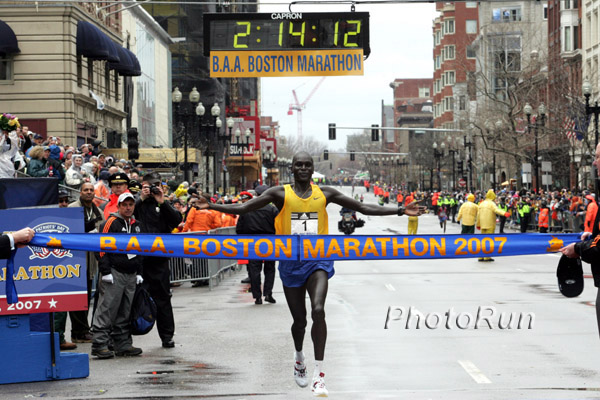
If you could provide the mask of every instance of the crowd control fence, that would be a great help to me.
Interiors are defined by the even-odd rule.
[[[216,282],[217,286],[223,278],[226,272],[230,273],[238,268],[237,260],[227,259],[180,258],[170,258],[169,265],[171,274],[170,279],[171,283],[194,282],[207,281],[210,291]],[[195,234],[202,235],[207,234],[236,235],[235,227],[224,227],[209,231],[193,232],[186,232],[186,235]]]

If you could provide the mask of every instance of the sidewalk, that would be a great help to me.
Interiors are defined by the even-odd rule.
[[[251,294],[245,292],[249,285],[241,284],[240,280],[246,276],[245,270],[225,275],[225,279],[210,292],[207,287],[192,288],[188,282],[173,290],[173,307],[176,321],[175,349],[163,349],[155,327],[148,335],[133,337],[134,345],[143,349],[142,357],[121,358],[99,360],[94,357],[90,358],[90,376],[84,379],[0,385],[0,399],[20,399],[31,397],[85,399],[197,397],[242,398],[263,393],[270,399],[279,398],[277,393],[265,393],[261,383],[266,375],[274,377],[269,386],[282,389],[281,398],[291,398],[283,393],[297,390],[303,399],[309,397],[311,392],[297,388],[291,377],[291,362],[293,347],[289,332],[291,320],[283,294],[280,279],[276,279],[273,294],[278,304],[255,305]],[[79,344],[75,352],[90,353],[91,344]],[[290,374],[280,374],[284,368],[290,368]],[[70,327],[67,325],[67,339],[70,339]],[[307,344],[311,335],[307,332]],[[283,380],[276,383],[278,377]]]

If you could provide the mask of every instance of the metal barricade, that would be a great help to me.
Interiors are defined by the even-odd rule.
[[[213,279],[218,284],[222,279],[225,272],[229,271],[230,273],[238,267],[237,260],[229,259],[195,258],[171,258],[169,261],[171,283],[182,282],[208,281],[209,289],[212,290],[213,284]],[[235,227],[226,227],[209,231],[195,232],[186,232],[185,235],[202,235],[206,234],[225,235],[236,235]]]

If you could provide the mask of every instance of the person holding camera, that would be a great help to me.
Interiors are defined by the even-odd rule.
[[[166,199],[161,186],[161,177],[157,172],[144,175],[140,194],[135,206],[135,218],[141,223],[143,233],[170,233],[182,220],[182,215]],[[163,347],[171,349],[175,346],[173,339],[175,328],[173,312],[170,297],[170,279],[169,258],[163,257],[143,257],[143,285],[155,301],[157,308],[157,314],[156,318],[157,328]]]
[[[90,182],[84,182],[81,186],[79,199],[69,204],[68,207],[82,207],[84,212],[84,229],[86,233],[98,233],[100,226],[105,219],[103,213],[93,202],[95,191],[94,185]],[[92,337],[88,320],[88,310],[70,312],[71,322],[72,322],[71,339],[73,343],[91,343]],[[87,264],[87,278],[88,308],[90,303],[91,297],[92,280],[98,271],[98,262],[93,252],[87,252],[86,258]]]
[[[110,186],[111,194],[109,197],[109,201],[104,208],[104,218],[106,219],[113,213],[117,212],[118,206],[118,199],[120,195],[128,191],[128,186],[129,180],[126,174],[121,172],[117,172],[113,174],[108,178],[109,188]]]

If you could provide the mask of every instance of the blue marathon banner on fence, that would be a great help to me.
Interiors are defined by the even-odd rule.
[[[17,249],[12,267],[13,271],[9,271],[9,260],[0,260],[0,287],[0,315],[22,314],[82,310],[88,309],[86,253],[72,249],[32,245]],[[0,210],[0,229],[4,232],[16,231],[26,226],[31,227],[39,236],[61,234],[69,235],[85,231],[83,224],[84,219],[83,208],[32,208],[26,209]]]
[[[356,236],[320,235],[193,235],[171,234],[158,235],[154,234],[101,234],[37,233],[31,243],[36,246],[58,249],[81,250],[100,252],[128,253],[146,256],[228,259],[297,260],[362,260],[460,258],[528,255],[549,253],[558,251],[561,247],[579,240],[579,234],[516,234],[494,235],[434,235]]]

